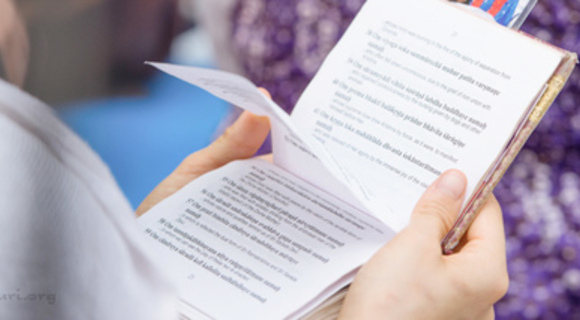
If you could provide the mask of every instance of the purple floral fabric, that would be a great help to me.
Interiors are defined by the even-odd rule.
[[[510,169],[497,187],[495,193],[503,208],[506,231],[508,265],[511,281],[508,293],[496,306],[496,319],[580,319],[580,70],[575,70],[569,82]],[[364,0],[239,0],[233,15],[234,26],[232,40],[236,53],[248,77],[257,84],[268,89],[276,102],[289,112],[329,51],[338,40],[363,4]],[[521,29],[539,38],[571,51],[580,52],[580,0],[541,0]]]
[[[496,307],[497,319],[580,319],[580,70],[576,69],[569,82],[526,145],[523,151],[496,189],[495,193],[503,208],[507,239],[508,261],[511,282],[508,294]],[[573,52],[580,52],[580,0],[545,0],[539,2],[522,28],[525,32]]]
[[[309,1],[303,0],[240,0],[234,13],[233,45],[246,73],[247,77],[255,83],[268,89],[274,100],[282,106],[289,113],[308,83],[317,71],[324,59],[344,32],[364,2],[360,0],[313,0]]]

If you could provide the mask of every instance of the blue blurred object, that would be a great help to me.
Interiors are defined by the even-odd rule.
[[[111,98],[73,104],[57,109],[61,118],[95,150],[109,166],[119,185],[135,209],[148,193],[172,171],[187,155],[208,145],[216,129],[224,116],[228,114],[231,108],[228,104],[195,87],[163,74],[157,74],[147,85],[148,95]]]

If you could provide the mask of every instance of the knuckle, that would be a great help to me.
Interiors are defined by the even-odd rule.
[[[229,126],[222,134],[218,139],[218,141],[228,141],[234,139],[236,135],[234,134],[234,130],[233,126]]]
[[[449,231],[455,222],[455,215],[450,212],[451,210],[446,204],[441,201],[437,200],[431,200],[422,204],[416,211],[420,215],[429,216],[437,219],[441,225],[442,228]]]
[[[192,167],[195,167],[195,163],[197,162],[195,153],[192,153],[182,160],[172,173],[173,174],[182,174],[191,170]]]
[[[220,144],[226,148],[234,154],[246,155],[246,154],[255,152],[255,144],[254,144],[240,136],[234,128],[231,126],[224,131],[224,132],[216,141],[216,143]]]
[[[509,277],[507,271],[501,273],[496,277],[494,282],[490,289],[490,295],[494,298],[494,302],[500,299],[507,293],[509,286]]]
[[[217,146],[224,146],[228,147],[233,144],[235,144],[236,136],[234,128],[230,125],[212,144],[212,145]]]
[[[196,152],[189,154],[183,161],[182,159],[181,165],[186,165],[194,163],[198,161],[198,152]]]
[[[509,286],[509,277],[507,269],[505,262],[495,261],[492,262],[488,261],[481,261],[480,265],[485,266],[486,271],[480,280],[482,284],[482,291],[486,292],[488,297],[491,299],[490,303],[494,303],[503,297],[507,293]]]
[[[450,286],[454,292],[456,296],[463,297],[472,297],[479,293],[480,293],[480,291],[476,289],[472,282],[467,280],[455,277],[450,278]]]
[[[185,176],[198,176],[204,173],[209,169],[211,169],[211,165],[213,161],[210,154],[208,158],[208,156],[204,156],[200,154],[203,151],[199,151],[191,154],[186,157],[175,170],[174,173]]]
[[[507,293],[509,286],[509,276],[505,265],[498,263],[489,264],[484,261],[481,261],[480,265],[485,267],[485,271],[481,275],[478,280],[474,281],[474,286],[480,293],[481,297],[485,297],[490,304],[493,304],[502,298]]]

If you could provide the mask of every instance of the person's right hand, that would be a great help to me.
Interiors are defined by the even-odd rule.
[[[458,171],[452,170],[445,173],[428,188],[414,209],[409,225],[384,246],[372,259],[361,268],[349,290],[341,312],[340,319],[403,319],[407,320],[420,319],[494,319],[493,304],[506,293],[508,285],[504,232],[501,210],[494,196],[489,199],[468,231],[461,247],[453,255],[443,255],[441,248],[441,241],[456,219],[465,193],[466,177]]]

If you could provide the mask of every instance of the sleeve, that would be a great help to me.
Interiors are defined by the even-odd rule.
[[[0,178],[0,262],[0,319],[176,319],[176,301],[172,286],[158,269],[153,258],[141,243],[130,207],[115,183],[107,168],[91,150],[56,118],[48,107],[5,82],[0,81]]]

